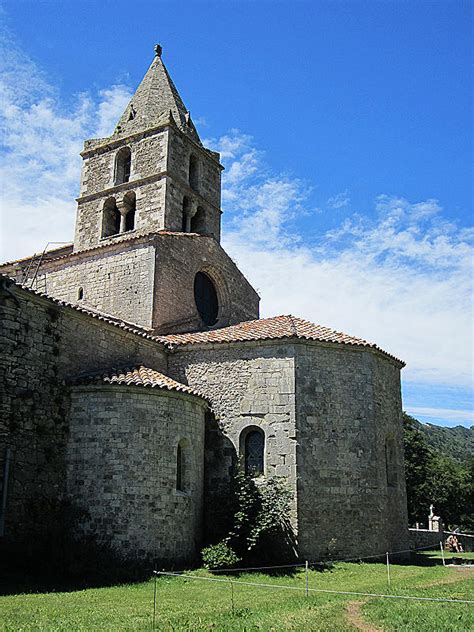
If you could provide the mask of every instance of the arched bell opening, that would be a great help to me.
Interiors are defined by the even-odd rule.
[[[102,218],[102,237],[109,237],[120,233],[121,215],[117,206],[115,198],[108,198],[104,204]]]
[[[129,147],[122,147],[118,152],[116,156],[115,163],[115,168],[114,181],[115,185],[117,185],[129,182],[130,178],[131,170],[131,151]]]
[[[125,232],[130,231],[135,229],[136,202],[136,196],[133,191],[129,191],[124,197],[124,209],[126,213],[125,218]]]

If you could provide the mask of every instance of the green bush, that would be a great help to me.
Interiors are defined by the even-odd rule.
[[[224,541],[221,542],[207,547],[202,550],[202,558],[205,567],[209,569],[228,568],[233,566],[238,563],[240,559],[229,545]]]

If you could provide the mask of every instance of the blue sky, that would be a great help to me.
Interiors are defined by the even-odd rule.
[[[472,257],[471,10],[469,2],[140,2],[15,0],[1,2],[6,65],[2,112],[3,149],[0,156],[3,172],[9,175],[4,206],[17,211],[2,221],[4,260],[42,249],[46,240],[71,240],[80,163],[77,155],[84,137],[108,133],[152,59],[154,43],[162,43],[164,60],[206,143],[220,150],[226,167],[223,196],[225,245],[262,294],[262,314],[292,313],[372,340],[408,362],[404,375],[404,405],[422,420],[450,425],[472,424]],[[14,224],[21,217],[23,231],[19,237]]]

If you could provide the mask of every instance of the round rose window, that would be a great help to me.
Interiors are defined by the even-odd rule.
[[[194,293],[195,301],[199,314],[206,325],[211,326],[217,322],[218,312],[218,299],[215,287],[209,276],[202,272],[198,272],[195,277],[194,284]]]

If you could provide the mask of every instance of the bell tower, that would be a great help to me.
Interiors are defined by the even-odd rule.
[[[78,203],[74,244],[57,256],[18,262],[7,274],[23,277],[33,267],[37,284],[48,294],[62,300],[97,312],[106,317],[141,327],[155,334],[180,333],[215,329],[259,318],[259,296],[220,244],[221,212],[220,208],[221,170],[219,155],[203,146],[189,114],[161,59],[161,46],[156,46],[154,59],[110,137],[86,141],[82,155],[84,161]]]
[[[221,167],[219,154],[203,147],[190,115],[170,77],[161,57],[163,49],[157,44],[152,63],[120,119],[112,135],[106,138],[86,140],[82,154],[83,164],[74,243],[74,252],[122,241],[131,237],[164,231],[208,235],[220,243],[220,227]]]

